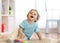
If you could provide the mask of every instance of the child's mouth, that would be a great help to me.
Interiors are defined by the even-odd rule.
[[[35,17],[31,16],[29,17],[33,18]]]

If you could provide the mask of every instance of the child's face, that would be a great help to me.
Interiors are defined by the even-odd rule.
[[[37,20],[37,17],[38,15],[36,11],[32,10],[33,11],[30,11],[28,15],[28,19],[31,21],[33,21]]]

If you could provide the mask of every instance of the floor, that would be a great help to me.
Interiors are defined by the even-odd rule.
[[[27,43],[60,43],[60,34],[56,32],[58,31],[54,30],[49,33],[50,34],[45,34],[44,29],[41,33],[43,37],[42,36],[42,40],[38,40],[38,38],[36,34],[34,33],[32,37],[31,36],[31,40],[27,40],[26,39]],[[9,35],[1,36],[0,34],[0,43],[15,43],[13,42],[6,42],[5,38],[6,40],[8,36]]]

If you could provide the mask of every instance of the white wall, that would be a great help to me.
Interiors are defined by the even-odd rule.
[[[15,1],[16,13],[16,26],[18,26],[25,18],[26,20],[26,17],[28,13],[29,10],[35,8],[35,0],[17,0]]]
[[[50,21],[50,19],[54,20],[59,20],[60,18],[60,7],[59,3],[60,5],[60,0],[46,0],[47,7],[46,5],[47,9],[47,17]],[[57,22],[55,21],[54,22],[50,22],[49,24],[49,28],[50,27],[56,28],[57,26]]]
[[[16,2],[15,6],[16,4],[16,26],[17,26],[25,19],[26,19],[27,14],[30,9],[35,9],[35,7],[38,11],[40,15],[40,20],[38,22],[40,28],[45,27],[46,17],[46,15],[44,9],[45,8],[44,3],[45,3],[44,0],[16,0],[15,4]]]
[[[45,5],[45,0],[37,0],[37,5],[36,9],[39,11],[40,17],[39,21],[38,22],[40,28],[45,28],[46,24],[46,16]]]
[[[16,12],[16,26],[17,28],[19,24],[25,19],[26,19],[26,16],[29,10],[32,9],[36,8],[38,11],[40,15],[40,18],[38,22],[40,28],[45,28],[46,24],[46,17],[47,19],[46,14],[48,15],[48,19],[56,19],[60,19],[60,9],[59,11],[60,7],[60,4],[59,6],[60,2],[59,0],[16,0],[15,3],[16,10],[15,8]],[[52,26],[54,24],[53,28],[54,26],[55,28],[57,23],[56,22],[52,24],[50,23]],[[46,11],[45,7],[46,8],[47,6],[47,13]],[[47,3],[45,3],[45,2],[46,2]],[[46,4],[46,7],[45,5]],[[51,10],[52,9],[54,10]],[[53,18],[52,17],[53,15]],[[50,25],[50,27],[51,27],[51,26]]]

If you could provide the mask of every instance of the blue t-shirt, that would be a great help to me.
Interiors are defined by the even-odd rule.
[[[24,34],[28,37],[26,38],[30,38],[33,33],[35,32],[39,32],[40,30],[38,27],[38,26],[37,22],[35,22],[31,24],[27,21],[29,20],[25,20],[18,26],[21,27],[22,27]]]

